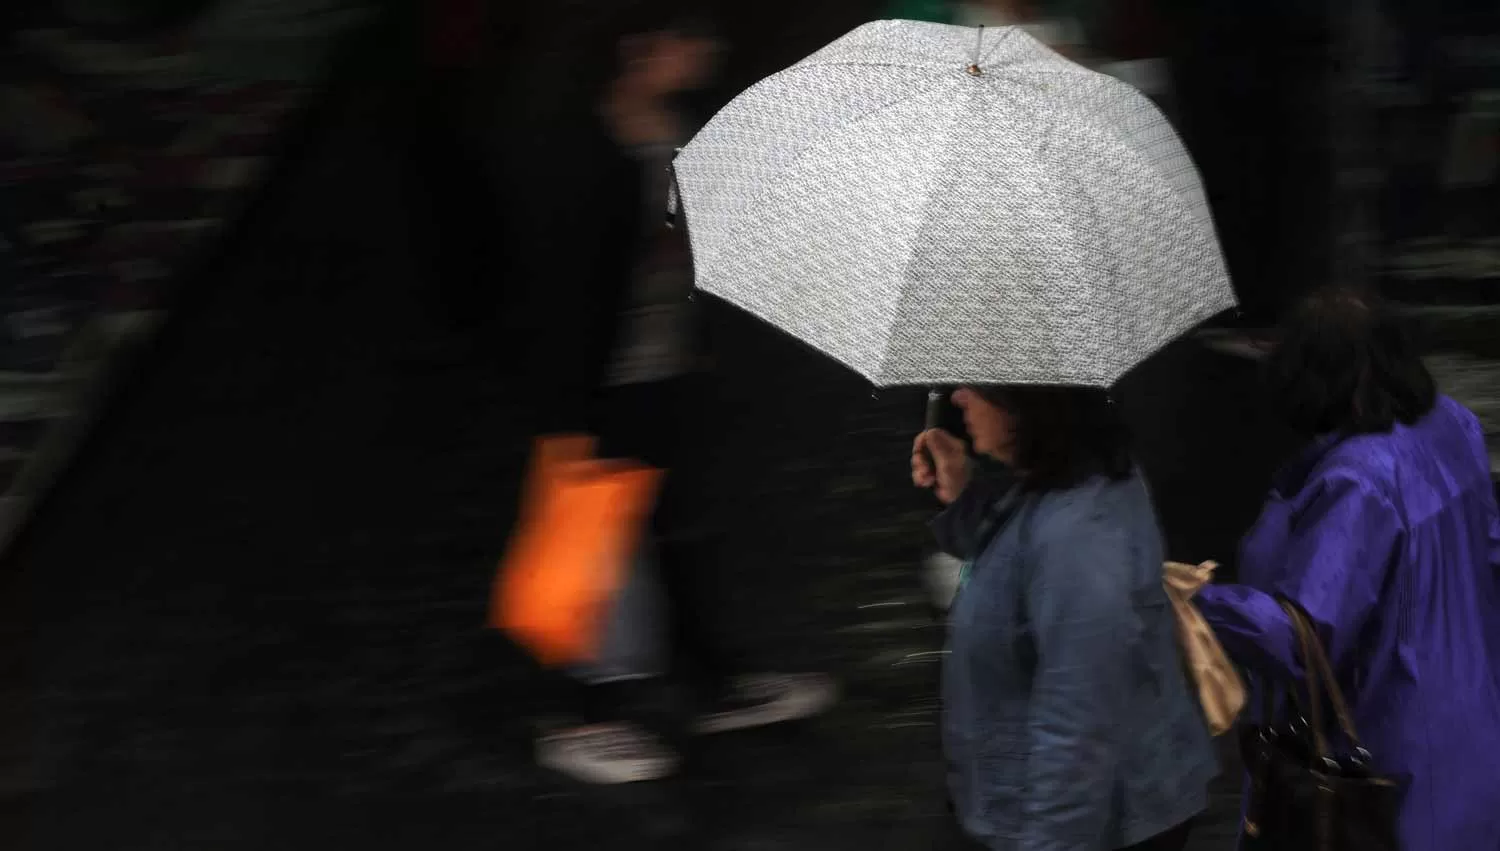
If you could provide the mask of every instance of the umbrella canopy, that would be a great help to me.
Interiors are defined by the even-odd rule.
[[[828,354],[880,385],[985,383],[1108,386],[1162,345],[1235,302],[1197,172],[1169,124],[1147,98],[1123,82],[1073,64],[1015,27],[983,30],[932,23],[883,21],[865,25],[793,67],[760,82],[730,103],[677,156],[675,168],[700,288],[736,304]]]

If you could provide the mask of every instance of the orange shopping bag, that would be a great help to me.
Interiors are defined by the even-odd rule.
[[[591,459],[592,441],[583,436],[539,440],[526,486],[521,516],[494,583],[489,625],[506,632],[545,665],[560,666],[585,662],[595,657],[604,633],[608,604],[620,588],[639,545],[643,525],[654,502],[662,471],[633,463]]]

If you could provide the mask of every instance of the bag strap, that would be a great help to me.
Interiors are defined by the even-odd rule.
[[[1341,729],[1355,746],[1360,746],[1360,738],[1354,724],[1352,715],[1334,673],[1331,663],[1321,642],[1317,638],[1305,614],[1302,614],[1303,626],[1310,638],[1309,646],[1312,654],[1312,663],[1318,670],[1324,684],[1324,690]]]
[[[1277,600],[1286,612],[1298,637],[1309,701],[1309,719],[1319,756],[1326,759],[1331,757],[1322,722],[1322,692],[1326,692],[1329,704],[1342,731],[1354,746],[1361,747],[1360,739],[1327,655],[1307,616],[1299,606],[1283,597]]]
[[[1304,667],[1304,682],[1307,693],[1308,703],[1306,710],[1317,756],[1326,760],[1331,757],[1322,716],[1322,701],[1320,691],[1321,671],[1317,670],[1311,660],[1313,654],[1312,647],[1317,644],[1317,639],[1310,635],[1310,630],[1300,612],[1295,606],[1284,600],[1280,600],[1281,605],[1288,615],[1298,639],[1300,654]]]

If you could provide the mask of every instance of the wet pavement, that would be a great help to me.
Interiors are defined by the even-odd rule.
[[[728,308],[710,308],[722,356],[723,398],[700,416],[721,447],[713,505],[730,542],[721,580],[723,626],[766,667],[831,670],[845,683],[845,701],[816,722],[701,741],[679,781],[625,789],[587,790],[537,770],[528,759],[530,719],[549,710],[521,656],[481,628],[494,563],[512,516],[530,408],[545,401],[518,378],[519,321],[471,357],[434,357],[452,346],[423,319],[419,293],[434,272],[412,238],[412,210],[394,186],[404,166],[384,94],[377,87],[333,105],[327,125],[179,320],[4,569],[0,711],[0,816],[17,849],[561,849],[959,849],[944,808],[935,717],[936,660],[943,632],[926,607],[919,569],[931,504],[907,485],[909,439],[921,420],[921,391],[881,391]],[[1177,559],[1227,558],[1285,441],[1262,421],[1246,363],[1181,343],[1127,382],[1123,394]],[[1236,784],[1223,780],[1193,848],[1232,848]]]

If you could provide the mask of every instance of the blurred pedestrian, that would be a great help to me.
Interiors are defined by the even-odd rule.
[[[944,730],[952,799],[965,832],[992,849],[1183,849],[1193,818],[1207,807],[1207,784],[1217,771],[1209,734],[1181,664],[1174,616],[1163,586],[1163,550],[1156,517],[1115,406],[1101,389],[979,386],[955,392],[976,452],[1000,465],[987,468],[971,463],[960,440],[938,428],[919,435],[912,450],[912,478],[947,506],[932,525],[943,550],[973,562],[951,609],[949,642],[943,677]]]
[[[710,431],[697,423],[713,421],[713,390],[692,301],[692,265],[683,231],[665,227],[671,160],[694,130],[681,108],[682,98],[708,83],[721,46],[709,25],[670,9],[631,9],[628,31],[615,45],[616,60],[586,116],[573,116],[566,136],[538,134],[554,152],[512,161],[527,238],[519,245],[532,254],[520,285],[533,289],[540,342],[538,385],[548,389],[538,430],[543,434],[586,432],[599,435],[599,456],[632,459],[668,471],[652,521],[650,551],[637,566],[612,634],[634,643],[654,627],[655,598],[664,598],[670,656],[664,669],[579,671],[576,708],[583,722],[546,733],[536,744],[540,763],[587,782],[612,783],[655,779],[669,774],[678,764],[671,737],[676,721],[672,694],[681,683],[689,687],[695,717],[685,725],[690,732],[712,733],[801,718],[822,711],[833,702],[833,684],[821,674],[747,674],[729,652],[717,623],[722,614],[711,586],[721,569],[704,507],[712,490]]]
[[[1287,319],[1269,366],[1276,401],[1310,441],[1305,451],[1278,474],[1260,519],[1244,540],[1239,567],[1241,584],[1204,587],[1194,600],[1232,657],[1256,675],[1258,690],[1303,678],[1293,626],[1277,598],[1293,602],[1306,613],[1322,643],[1377,774],[1407,779],[1400,817],[1401,849],[1416,851],[1495,847],[1500,831],[1500,777],[1492,757],[1500,753],[1500,524],[1484,437],[1474,414],[1439,392],[1397,318],[1372,294],[1330,289],[1307,298]]]

